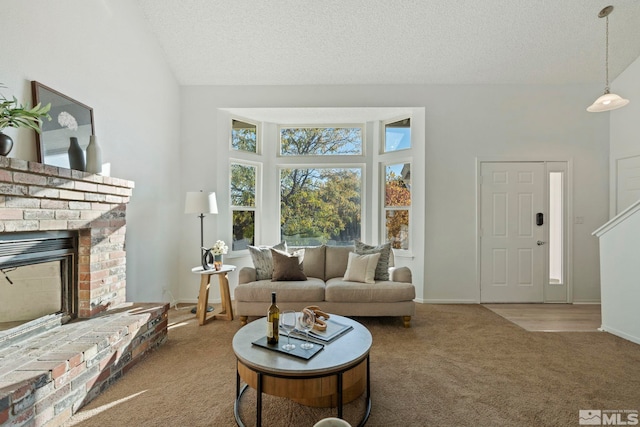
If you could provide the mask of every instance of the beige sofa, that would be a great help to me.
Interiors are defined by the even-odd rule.
[[[411,271],[408,267],[389,268],[389,281],[376,280],[374,284],[346,281],[343,278],[347,269],[349,253],[354,251],[354,246],[323,246],[305,247],[302,268],[308,280],[292,281],[274,281],[270,279],[256,280],[257,276],[255,267],[242,267],[239,272],[239,285],[235,288],[234,297],[236,304],[236,314],[240,316],[241,325],[246,325],[249,316],[265,316],[271,300],[271,293],[275,291],[277,295],[277,304],[280,310],[300,310],[307,305],[318,305],[325,312],[348,316],[401,316],[405,327],[410,327],[411,316],[415,315],[415,288],[412,282]]]

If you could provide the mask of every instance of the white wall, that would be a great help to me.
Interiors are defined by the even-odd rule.
[[[21,101],[31,101],[30,80],[36,80],[94,108],[96,132],[103,150],[103,162],[111,164],[111,176],[134,181],[136,185],[127,212],[127,300],[140,302],[168,300],[163,287],[177,293],[177,262],[178,228],[169,226],[183,219],[179,197],[180,118],[177,108],[179,101],[179,87],[143,17],[135,2],[124,0],[67,0],[63,2],[42,0],[23,2],[0,0],[0,24],[3,34],[0,46],[0,81],[9,87],[1,92],[7,96],[14,95]],[[37,160],[35,138],[32,131],[11,129],[7,133],[14,138],[14,148],[9,156],[28,160]]]
[[[424,260],[418,259],[424,266],[424,283],[416,283],[427,302],[479,302],[479,292],[476,262],[476,159],[567,160],[573,164],[573,215],[584,217],[584,223],[573,225],[573,301],[599,301],[598,241],[590,233],[607,220],[608,207],[608,116],[586,113],[586,108],[601,88],[594,86],[459,86],[351,85],[346,86],[203,87],[199,86],[183,87],[181,104],[182,124],[182,192],[197,189],[214,190],[225,183],[225,176],[217,171],[224,169],[217,161],[216,150],[227,150],[228,141],[218,137],[217,108],[288,107],[425,107],[425,216],[414,220],[424,222],[425,233],[412,237],[425,241]],[[191,300],[197,295],[198,279],[188,271],[198,262],[198,255],[192,248],[199,239],[199,226],[195,217],[182,220],[181,256],[179,265],[181,284],[180,299]],[[218,234],[228,235],[227,224],[213,216],[205,218],[205,233],[214,237]],[[233,263],[240,266],[251,261],[235,259]],[[231,284],[236,284],[236,275],[231,275]]]
[[[640,113],[640,56],[611,84],[611,91],[631,101],[627,106],[610,112],[610,174],[610,217],[615,216],[616,204],[616,164],[621,158],[636,156],[640,156]]]

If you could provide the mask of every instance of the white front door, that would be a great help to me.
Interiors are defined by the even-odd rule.
[[[537,225],[538,214],[544,213],[544,164],[535,162],[486,162],[481,164],[480,255],[481,302],[543,302],[544,258],[546,252],[543,247],[545,238],[546,217],[541,218],[543,225]]]

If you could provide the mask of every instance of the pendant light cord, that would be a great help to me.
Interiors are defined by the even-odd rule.
[[[610,93],[609,82],[609,54],[608,50],[609,42],[609,17],[607,14],[606,19],[606,38],[605,61],[605,81],[606,79],[605,93]]]

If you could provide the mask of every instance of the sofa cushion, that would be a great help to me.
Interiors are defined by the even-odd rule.
[[[325,300],[331,302],[350,302],[354,303],[377,302],[384,302],[389,303],[405,301],[412,301],[415,297],[415,287],[409,283],[402,283],[386,281],[377,281],[373,284],[369,284],[346,281],[341,278],[335,278],[327,281],[325,292]]]
[[[325,263],[325,281],[337,277],[342,278],[345,274],[348,262],[348,255],[350,252],[354,252],[354,246],[326,246]]]
[[[266,303],[265,308],[265,315],[271,300],[271,292],[276,292],[278,302],[320,302],[324,300],[325,294],[325,284],[323,280],[316,278],[310,277],[305,281],[281,281],[261,280],[247,284],[238,285],[234,291],[234,300],[239,301],[262,302]]]
[[[248,246],[249,251],[256,271],[257,280],[271,279],[273,268],[272,256],[270,251],[271,247],[268,246]],[[286,242],[284,241],[272,246],[272,248],[285,251],[287,250]]]
[[[305,252],[304,255],[303,269],[304,273],[307,277],[313,277],[325,280],[324,279],[325,269],[325,244],[320,246],[307,246],[303,248]]]
[[[380,253],[365,255],[359,255],[350,251],[347,266],[344,277],[345,281],[361,282],[370,284],[375,283],[374,277]]]
[[[377,246],[368,245],[359,241],[355,241],[355,252],[362,255],[376,253],[380,253],[375,275],[375,280],[389,280],[389,269],[392,250],[390,242]]]
[[[286,252],[281,251],[272,248],[271,250],[273,265],[272,281],[305,281],[307,278],[303,271],[303,264],[305,252],[305,249],[299,249],[290,254]]]

